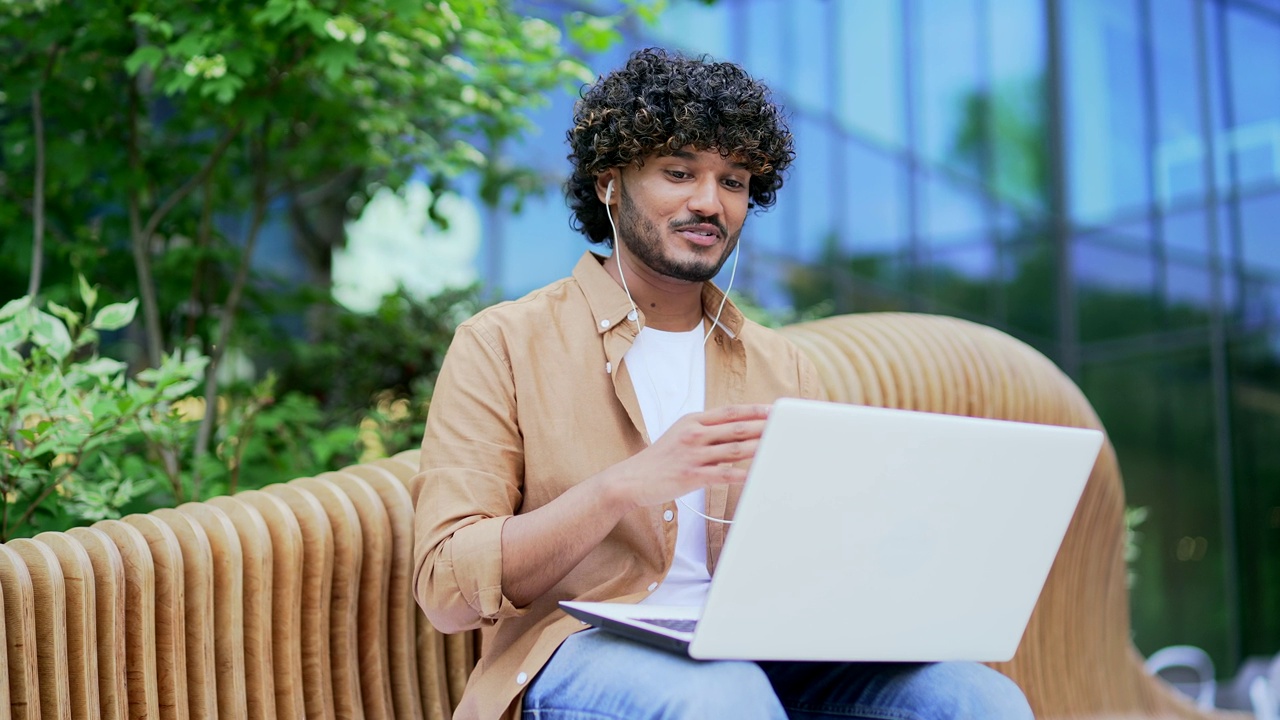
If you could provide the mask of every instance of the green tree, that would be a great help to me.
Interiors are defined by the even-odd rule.
[[[76,272],[101,280],[113,294],[139,297],[142,323],[125,331],[134,366],[155,366],[168,350],[196,345],[210,356],[204,384],[206,416],[196,438],[196,456],[203,456],[213,436],[220,364],[255,288],[249,283],[255,247],[266,226],[283,223],[302,247],[314,280],[325,286],[331,248],[343,241],[343,223],[379,188],[399,189],[416,173],[425,173],[437,196],[463,173],[479,173],[485,197],[495,202],[507,187],[525,193],[536,185],[524,170],[491,164],[484,152],[527,126],[525,112],[554,87],[591,79],[584,65],[572,56],[556,25],[521,15],[498,0],[267,0],[262,3],[192,3],[179,0],[108,0],[86,3],[55,0],[5,0],[0,6],[0,225],[10,230],[0,240],[0,301],[24,294],[70,303]],[[567,19],[574,43],[592,50],[609,45],[619,18],[577,13]],[[650,18],[660,4],[633,0],[627,11]]]

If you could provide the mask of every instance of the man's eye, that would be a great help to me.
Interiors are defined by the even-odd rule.
[[[671,177],[675,179],[684,179],[688,177],[688,173],[683,171],[675,170],[667,171]]]
[[[734,179],[727,179],[723,182],[726,186],[732,189],[740,189],[745,187],[744,183]]]

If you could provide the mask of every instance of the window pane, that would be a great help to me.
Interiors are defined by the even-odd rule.
[[[1157,191],[1163,204],[1167,206],[1179,201],[1196,198],[1204,192],[1203,153],[1203,132],[1200,120],[1200,98],[1196,57],[1195,0],[1160,0],[1158,9],[1153,2],[1151,27],[1155,72],[1157,111],[1157,137],[1155,153]]]
[[[663,45],[696,54],[706,53],[719,60],[729,59],[732,51],[729,38],[731,26],[729,17],[730,3],[705,4],[688,0],[678,0],[669,4],[656,25],[644,29]],[[689,28],[698,28],[696,33],[689,32]]]
[[[828,45],[831,37],[829,16],[833,16],[831,4],[820,0],[791,0],[787,7],[786,18],[789,31],[789,47],[785,53],[791,69],[787,92],[795,108],[810,112],[827,112],[833,104],[831,98],[833,65]]]
[[[1075,0],[1062,4],[1064,16],[1066,89],[1066,127],[1071,215],[1082,222],[1100,223],[1122,211],[1143,206],[1148,200],[1140,59],[1141,39],[1134,0]]]
[[[993,317],[994,307],[993,297],[994,281],[998,273],[995,248],[992,243],[981,240],[970,246],[949,248],[931,253],[929,259],[928,285],[926,289],[932,310],[939,313],[960,315],[980,321],[999,322],[1003,319]]]
[[[841,246],[848,254],[856,255],[897,251],[908,243],[907,216],[905,193],[907,185],[904,166],[893,156],[852,140],[846,140],[843,146],[844,178],[843,219],[839,234]]]
[[[1274,482],[1280,473],[1280,407],[1280,328],[1236,340],[1230,347],[1232,401],[1233,456],[1239,561],[1242,655],[1271,654],[1280,644],[1280,616],[1273,609],[1280,606],[1280,563],[1273,562],[1280,554],[1280,483]]]
[[[980,15],[975,0],[920,0],[916,3],[920,38],[917,49],[919,53],[918,109],[923,155],[931,161],[952,166],[975,176],[979,175],[981,148],[974,145],[982,141],[985,118],[983,96],[984,92],[979,63],[978,35]]]
[[[784,193],[793,196],[799,222],[799,236],[787,238],[778,248],[798,259],[808,261],[816,259],[824,247],[833,244],[838,231],[838,206],[832,189],[840,187],[834,163],[835,138],[827,125],[802,115],[792,122],[796,140],[796,159],[789,176],[788,183],[779,193],[779,198]]]
[[[1078,308],[1080,339],[1084,342],[1111,340],[1154,332],[1159,329],[1157,301],[1155,295],[1156,266],[1150,254],[1090,241],[1075,241],[1072,251]]]
[[[786,27],[783,15],[783,3],[779,0],[754,0],[744,4],[747,40],[743,48],[744,55],[742,64],[755,79],[760,80],[776,91],[783,91],[788,78],[784,66],[785,55],[782,41],[784,37],[781,29]]]
[[[904,134],[902,89],[904,85],[903,71],[901,21],[901,0],[863,0],[859,2],[835,3],[840,40],[837,44],[837,55],[840,89],[838,96],[840,118],[842,122],[875,139],[896,146],[905,144]]]
[[[1044,44],[1045,22],[1043,0],[984,0],[988,11],[989,55],[992,99],[988,124],[993,144],[993,176],[990,180],[997,194],[1033,208],[1040,208],[1047,204],[1049,169],[1044,73],[1045,48]]]
[[[942,248],[953,245],[967,245],[984,240],[988,235],[986,212],[981,194],[967,183],[926,175],[921,181],[923,196],[923,237],[927,246],[931,248]]]
[[[1261,272],[1271,274],[1280,274],[1280,245],[1278,241],[1276,229],[1280,224],[1280,192],[1263,195],[1257,195],[1241,199],[1239,207],[1241,236],[1240,241],[1240,260],[1249,272]]]
[[[1220,667],[1229,668],[1236,659],[1227,657],[1227,628],[1224,602],[1226,561],[1215,467],[1213,401],[1207,348],[1085,365],[1081,385],[1107,429],[1124,475],[1127,505],[1147,508],[1147,518],[1137,529],[1139,556],[1131,567],[1135,577],[1130,593],[1136,645],[1145,653],[1173,644],[1190,644],[1206,649]]]

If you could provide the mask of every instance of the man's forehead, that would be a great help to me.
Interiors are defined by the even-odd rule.
[[[748,167],[740,156],[729,153],[722,152],[717,148],[700,149],[690,145],[678,149],[672,152],[655,154],[656,157],[672,157],[691,162],[707,159],[711,157],[718,157],[723,159],[734,168],[749,171]]]

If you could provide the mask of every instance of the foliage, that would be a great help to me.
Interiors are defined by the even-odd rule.
[[[147,336],[141,358],[155,364],[162,348],[184,346],[192,335],[216,348],[218,326],[236,315],[241,270],[264,223],[285,223],[312,260],[311,275],[324,283],[329,249],[342,242],[341,225],[378,187],[401,187],[413,172],[425,173],[437,193],[461,173],[479,172],[485,198],[495,202],[507,187],[526,192],[536,185],[520,168],[491,166],[487,149],[526,127],[525,110],[541,103],[547,89],[592,78],[586,67],[568,53],[558,29],[546,20],[521,16],[493,0],[347,0],[268,0],[263,3],[191,3],[178,0],[125,0],[97,3],[11,0],[0,9],[0,166],[0,224],[10,230],[0,242],[6,259],[0,287],[21,287],[32,262],[31,229],[38,213],[48,214],[51,295],[62,302],[76,271],[106,279],[115,291],[140,296]],[[47,122],[45,206],[36,203],[37,157],[34,124]],[[610,43],[610,35],[583,16],[572,26],[575,39],[594,48]],[[627,12],[648,12],[649,3],[636,1]]]
[[[189,435],[187,419],[173,406],[195,388],[207,359],[197,354],[167,356],[161,364],[130,377],[125,363],[97,354],[100,333],[118,330],[132,321],[137,302],[109,304],[95,311],[97,290],[81,280],[84,314],[50,300],[47,312],[32,305],[30,297],[13,300],[0,309],[0,413],[4,430],[0,445],[0,539],[119,515],[120,509],[163,482],[175,480],[164,462],[147,462],[145,454],[152,438]]]
[[[474,287],[447,289],[430,298],[419,300],[402,288],[386,295],[372,313],[353,312],[335,303],[329,307],[312,339],[293,342],[291,354],[282,371],[283,384],[318,399],[325,410],[330,412],[368,407],[389,391],[396,399],[414,395],[414,383],[423,379],[434,380],[457,325],[485,306],[479,288]]]

